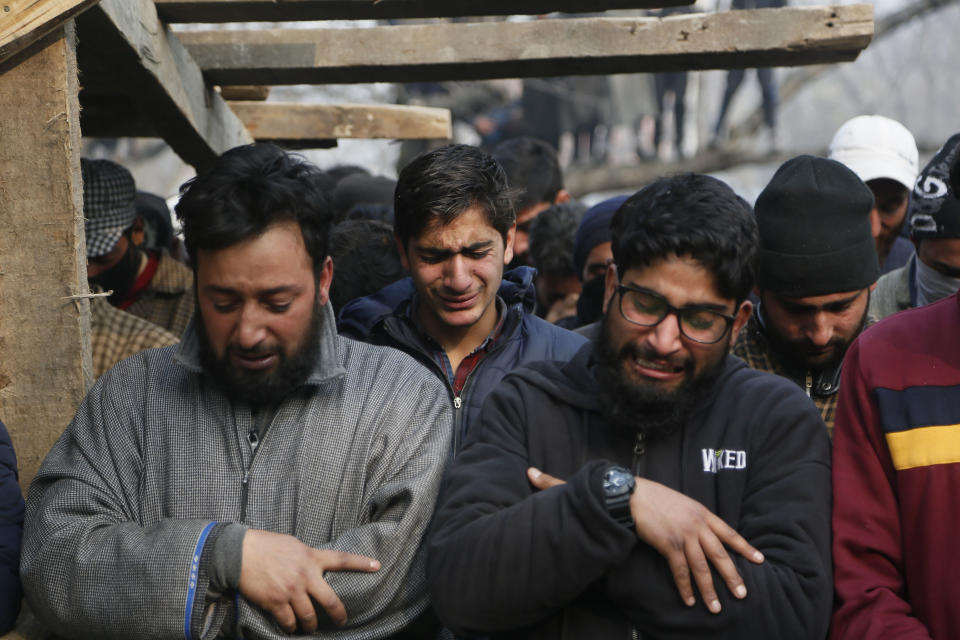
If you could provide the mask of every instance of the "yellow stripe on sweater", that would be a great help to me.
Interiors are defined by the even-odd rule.
[[[939,464],[960,463],[960,425],[947,425],[916,428],[904,431],[887,433],[886,438],[894,466],[898,470],[902,470]]]

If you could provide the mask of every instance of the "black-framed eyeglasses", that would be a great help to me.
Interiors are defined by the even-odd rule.
[[[619,284],[616,290],[620,297],[619,307],[622,317],[629,322],[642,326],[651,327],[658,325],[670,314],[676,314],[681,334],[692,341],[703,344],[713,344],[720,341],[727,333],[735,320],[735,316],[728,315],[711,308],[699,306],[674,307],[662,295],[645,288]]]

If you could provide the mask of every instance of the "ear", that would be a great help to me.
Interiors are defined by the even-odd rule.
[[[397,251],[403,267],[406,272],[410,274],[410,267],[405,244],[397,234],[394,235]]]
[[[329,299],[329,293],[333,277],[334,267],[332,258],[328,256],[325,260],[323,265],[316,279],[317,288],[316,293],[318,300],[321,305],[325,305]]]
[[[133,244],[138,247],[142,246],[145,241],[145,231],[144,229],[145,225],[144,218],[138,215],[130,229],[130,239]]]
[[[879,211],[875,205],[871,210],[869,215],[871,228],[871,236],[876,239],[881,234],[882,226]]]
[[[741,303],[736,312],[730,336],[730,347],[732,348],[734,345],[740,332],[747,322],[752,314],[753,306],[752,301],[746,300]]]
[[[506,235],[504,253],[504,265],[510,264],[514,256],[514,245],[516,233],[516,222],[509,229]]]
[[[571,200],[571,196],[569,192],[565,189],[561,189],[557,194],[554,200],[553,204],[559,204],[568,202]]]
[[[602,309],[605,314],[616,290],[619,280],[616,265],[612,262],[607,266],[607,270],[605,276],[605,288]]]

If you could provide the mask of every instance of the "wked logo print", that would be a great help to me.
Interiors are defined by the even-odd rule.
[[[723,449],[709,449],[705,448],[701,450],[703,469],[704,473],[717,473],[724,470],[742,470],[746,468],[747,462],[746,452],[741,450]]]

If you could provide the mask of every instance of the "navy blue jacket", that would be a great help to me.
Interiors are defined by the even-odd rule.
[[[483,401],[504,376],[520,366],[533,362],[547,360],[569,361],[586,341],[584,337],[546,322],[533,314],[536,296],[533,280],[537,271],[529,267],[518,267],[504,274],[498,293],[507,305],[507,315],[501,337],[468,377],[460,396],[456,398],[447,378],[407,317],[407,308],[415,292],[412,280],[407,278],[387,286],[375,294],[352,301],[342,307],[338,321],[338,330],[341,335],[375,344],[396,347],[410,354],[436,373],[447,386],[455,410],[454,451],[458,449],[471,424],[475,422]]]
[[[19,563],[24,511],[24,503],[18,483],[17,465],[12,442],[2,422],[0,422],[0,635],[11,629],[19,612],[21,597],[21,588],[19,576]]]

